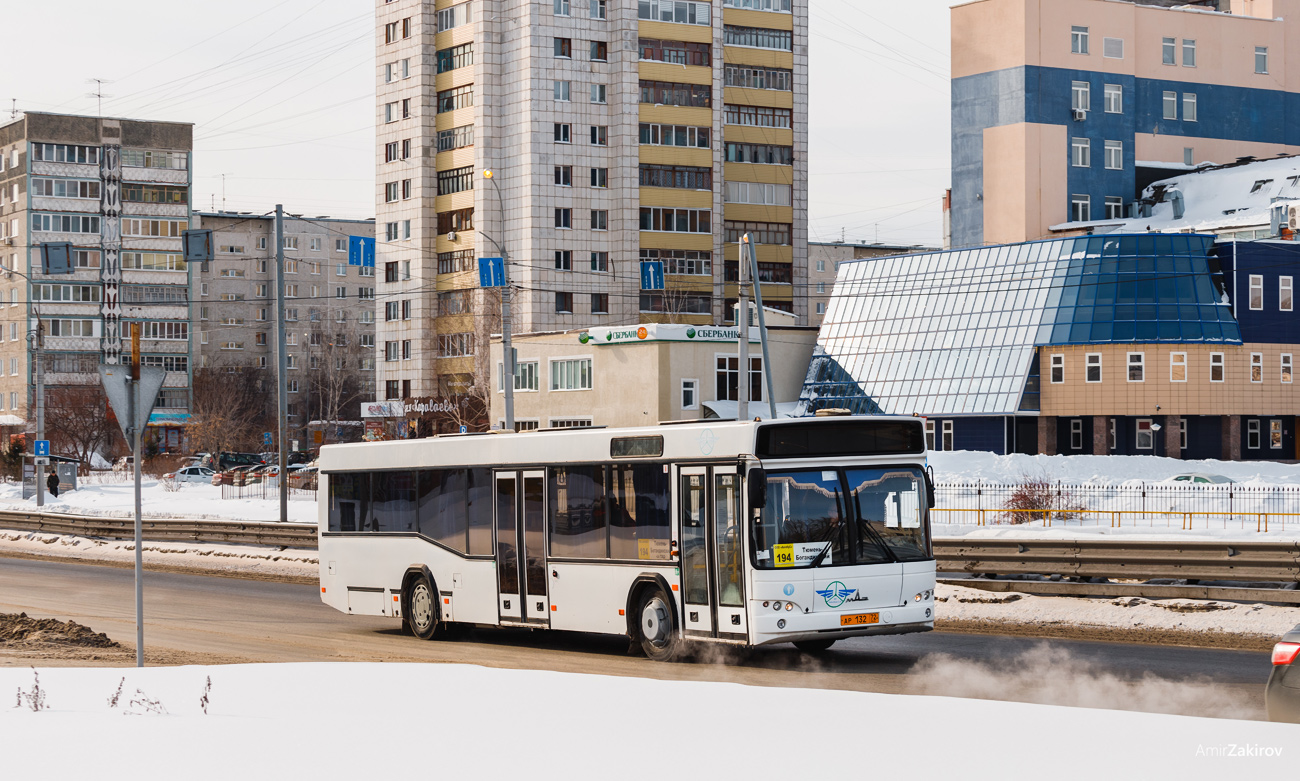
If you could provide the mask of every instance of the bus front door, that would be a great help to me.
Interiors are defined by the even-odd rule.
[[[734,467],[684,467],[679,470],[679,507],[681,527],[681,552],[684,611],[684,629],[687,635],[738,640],[747,640],[747,633],[743,594],[744,549],[738,476]]]
[[[530,472],[497,472],[495,476],[495,513],[496,563],[498,574],[498,608],[501,623],[521,623],[549,625],[545,556],[545,472]]]

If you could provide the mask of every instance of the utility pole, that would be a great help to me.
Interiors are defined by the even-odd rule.
[[[276,262],[276,302],[277,356],[278,480],[280,504],[280,522],[288,522],[288,494],[286,441],[287,433],[287,352],[285,322],[285,307],[283,219],[283,206],[277,203],[275,224]]]
[[[36,440],[45,440],[45,400],[43,354],[43,324],[38,315],[36,328],[33,341],[35,361],[35,391],[36,423],[37,427]],[[45,469],[44,465],[35,465],[37,507],[43,507],[45,486],[44,475]]]
[[[737,421],[745,421],[749,419],[749,359],[748,355],[749,339],[748,265],[743,258],[738,258],[739,278],[737,324],[739,329],[738,350],[738,358]]]
[[[135,586],[136,631],[136,667],[144,667],[143,610],[142,526],[142,449],[141,444],[143,423],[138,419],[143,408],[141,394],[141,355],[140,351],[141,323],[131,323],[131,336],[132,352],[130,374],[132,384],[131,393],[132,407],[131,412],[133,448],[134,506]]]
[[[515,431],[514,410],[514,395],[515,363],[511,337],[511,295],[508,251],[504,245],[506,229],[506,213],[502,194],[492,170],[485,170],[482,175],[492,183],[498,199],[502,220],[502,243],[493,242],[502,253],[503,279],[504,284],[500,289],[500,300],[502,316],[503,384],[505,411],[505,430],[511,432]]]
[[[777,415],[771,365],[769,352],[764,310],[762,301],[758,262],[756,256],[756,248],[750,234],[744,234],[741,252],[748,251],[751,278],[754,282],[754,289],[763,365],[763,375],[765,379],[771,420],[776,419]],[[744,259],[740,259],[741,266],[745,265]]]

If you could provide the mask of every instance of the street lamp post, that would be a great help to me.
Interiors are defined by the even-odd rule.
[[[515,367],[511,338],[511,294],[509,268],[510,263],[508,252],[503,245],[487,234],[479,231],[488,238],[502,255],[503,275],[503,285],[499,288],[502,317],[503,375],[502,379],[505,407],[505,431],[515,431],[514,412],[514,395]],[[502,231],[503,241],[506,230],[506,216],[503,197],[493,171],[488,169],[483,171],[483,177],[492,183],[498,199],[502,221]]]

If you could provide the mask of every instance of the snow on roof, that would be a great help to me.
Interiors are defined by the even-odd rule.
[[[1091,227],[1127,233],[1154,232],[1192,232],[1205,233],[1271,224],[1270,210],[1275,201],[1300,201],[1300,155],[1202,168],[1151,184],[1143,192],[1143,200],[1160,200],[1152,206],[1150,217],[1052,225],[1051,230],[1070,230]],[[1171,191],[1182,192],[1185,212],[1181,219],[1174,219]]]

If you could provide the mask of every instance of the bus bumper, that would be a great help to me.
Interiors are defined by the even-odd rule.
[[[802,614],[794,611],[778,613],[761,611],[752,624],[754,630],[752,644],[757,646],[800,641],[839,639],[863,636],[904,634],[934,630],[934,613],[932,601],[918,604],[878,610],[879,623],[855,626],[840,626],[840,613]],[[783,620],[787,626],[779,627],[778,622]]]

